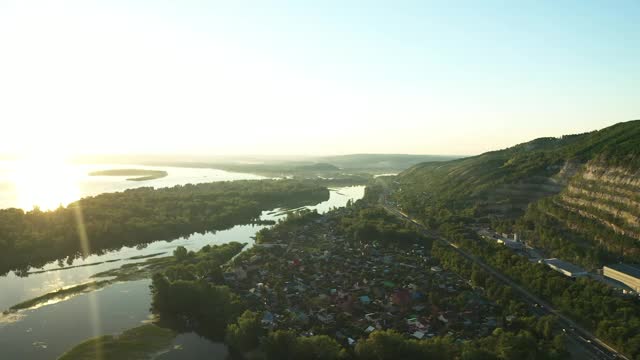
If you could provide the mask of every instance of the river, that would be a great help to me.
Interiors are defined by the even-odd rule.
[[[112,334],[137,326],[151,318],[149,279],[114,284],[100,290],[75,296],[62,301],[0,317],[0,347],[3,359],[54,359],[73,346],[88,338],[105,334]],[[61,288],[88,281],[93,274],[133,262],[144,261],[133,257],[161,253],[168,256],[177,246],[184,246],[190,250],[198,250],[205,245],[220,244],[235,241],[248,244],[248,248],[254,244],[252,237],[266,225],[239,225],[227,230],[193,235],[168,241],[156,241],[143,248],[125,248],[102,255],[94,255],[75,261],[72,266],[83,265],[87,266],[59,269],[57,262],[47,265],[44,272],[30,274],[26,277],[19,277],[12,273],[0,278],[0,309],[5,309],[17,303]],[[174,346],[169,352],[159,355],[158,359],[211,358],[225,359],[227,352],[225,344],[215,343],[191,333],[179,335],[174,341]],[[331,189],[329,200],[308,208],[324,213],[334,207],[344,207],[349,200],[358,200],[364,196],[364,185]],[[286,215],[280,208],[263,212],[261,220],[276,220]]]
[[[44,210],[54,209],[61,205],[65,206],[72,202],[84,197],[142,187],[171,187],[177,185],[193,184],[222,181],[266,179],[261,176],[252,174],[231,172],[217,169],[115,164],[76,164],[63,162],[59,163],[23,163],[15,161],[0,161],[0,209],[13,207],[30,210],[35,204]],[[131,176],[90,176],[90,172],[115,169],[138,169],[143,170],[166,171],[168,176],[146,181],[127,181]]]

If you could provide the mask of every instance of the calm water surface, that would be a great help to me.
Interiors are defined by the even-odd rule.
[[[14,207],[29,210],[36,204],[44,209],[52,209],[87,196],[94,196],[102,193],[122,191],[128,189],[143,187],[171,187],[177,185],[193,184],[222,181],[266,179],[261,176],[252,174],[231,172],[215,169],[113,164],[60,164],[52,165],[50,169],[44,164],[29,164],[27,169],[16,161],[0,161],[0,209]],[[126,181],[132,176],[89,176],[90,172],[111,169],[129,169],[162,170],[169,174],[165,177],[146,181]]]
[[[116,284],[98,291],[74,297],[62,302],[32,310],[28,310],[18,313],[19,319],[12,323],[0,323],[0,348],[2,352],[1,359],[54,359],[76,344],[82,342],[88,338],[105,334],[118,333],[129,328],[138,326],[150,317],[149,287],[150,279]]]
[[[150,306],[149,279],[115,284],[95,292],[75,296],[67,300],[35,309],[23,311],[11,316],[0,317],[0,347],[3,359],[48,359],[55,358],[71,347],[88,338],[99,335],[116,333],[138,325],[150,318]],[[235,241],[253,245],[256,232],[267,226],[241,225],[227,230],[194,235],[169,241],[156,241],[143,248],[127,248],[101,255],[94,255],[74,262],[73,266],[90,264],[86,266],[61,270],[56,262],[48,265],[43,269],[51,271],[19,277],[12,273],[0,278],[0,309],[5,309],[19,302],[68,286],[89,281],[91,275],[128,263],[144,261],[130,257],[159,253],[170,254],[178,246],[184,246],[191,250],[198,250],[206,244],[219,244]],[[227,352],[225,345],[211,342],[194,334],[182,334],[174,340],[174,349],[159,356],[158,359],[179,359],[190,358],[225,359]],[[329,200],[309,208],[323,213],[335,207],[344,207],[348,201],[362,198],[364,194],[364,185],[332,189]],[[275,220],[286,215],[279,209],[263,212],[262,218]]]

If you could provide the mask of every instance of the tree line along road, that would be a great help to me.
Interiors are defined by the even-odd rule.
[[[619,353],[614,349],[596,337],[589,331],[585,329],[578,324],[555,309],[549,304],[494,269],[475,256],[468,253],[455,244],[446,239],[436,232],[428,229],[422,224],[413,219],[396,208],[391,206],[381,197],[382,206],[389,212],[401,218],[410,222],[419,228],[422,233],[428,236],[448,245],[463,257],[479,266],[488,273],[505,284],[511,287],[521,295],[531,306],[535,306],[543,312],[541,315],[552,314],[557,317],[567,333],[570,342],[572,346],[572,355],[580,354],[579,358],[583,359],[587,356],[592,359],[623,359],[628,360],[625,356]]]

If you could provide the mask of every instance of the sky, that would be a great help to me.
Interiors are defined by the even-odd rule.
[[[202,1],[112,0],[48,1],[0,0],[0,153],[120,154],[139,153],[306,155],[359,153],[472,154],[503,148],[539,137],[585,132],[640,117],[640,1],[347,1]]]

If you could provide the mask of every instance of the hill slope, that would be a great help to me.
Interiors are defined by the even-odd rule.
[[[553,251],[570,246],[576,247],[570,253],[602,260],[614,254],[637,257],[637,242],[640,238],[640,121],[630,121],[589,133],[552,138],[541,138],[503,150],[486,153],[478,156],[445,162],[419,164],[401,173],[398,178],[400,190],[396,194],[398,202],[408,210],[436,222],[453,217],[465,216],[475,219],[516,219],[526,215],[513,225],[531,233]],[[540,224],[546,222],[553,229],[561,229],[555,234],[542,236]]]

